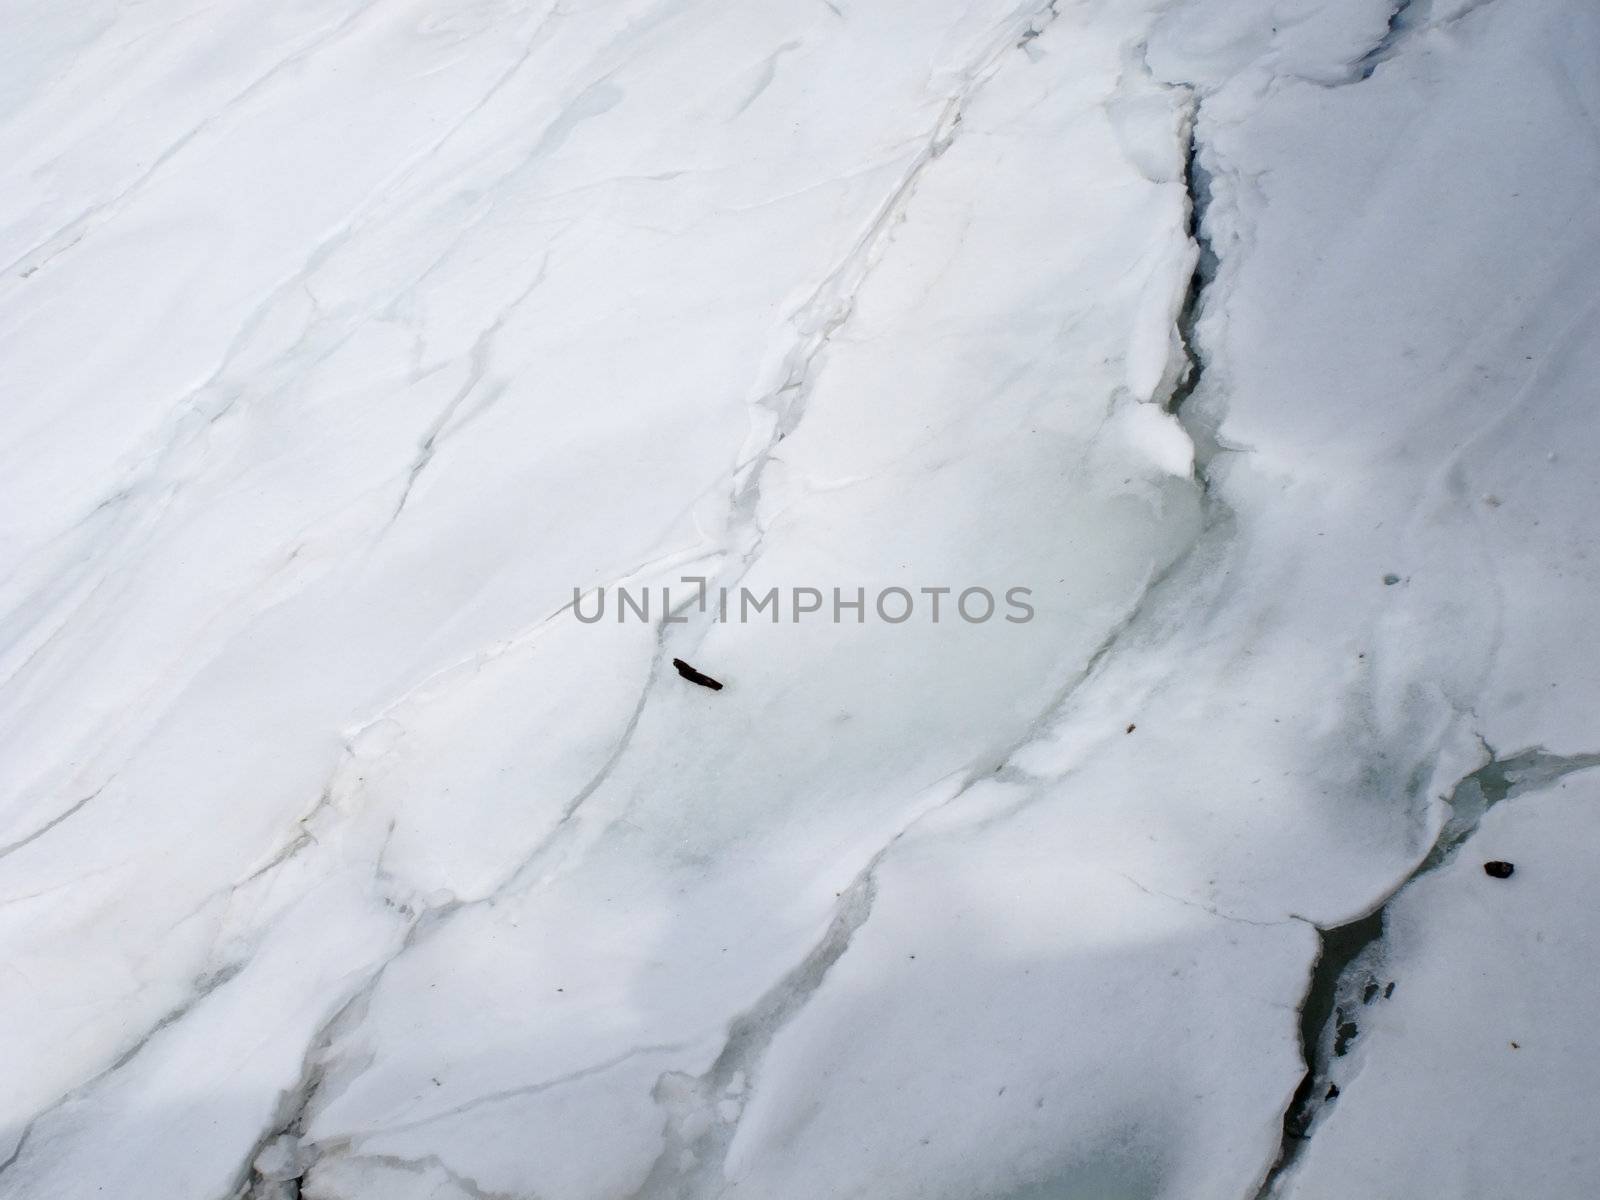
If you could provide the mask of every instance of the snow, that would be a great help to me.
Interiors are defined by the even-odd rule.
[[[1489,811],[1465,852],[1402,892],[1388,912],[1383,970],[1399,981],[1392,994],[1360,1009],[1361,1032],[1349,1055],[1355,1060],[1285,1195],[1300,1200],[1358,1195],[1405,1197],[1420,1194],[1582,1196],[1592,1185],[1600,1151],[1589,1102],[1599,1056],[1579,1013],[1594,983],[1596,878],[1591,866],[1600,838],[1600,795],[1591,771],[1506,801]],[[1516,871],[1503,882],[1484,873],[1483,863],[1510,860]],[[1394,1129],[1397,1114],[1404,1114],[1404,1130]]]
[[[1571,0],[1406,4],[1325,0],[679,5],[163,3],[23,12],[0,72],[0,663],[0,1063],[0,1197],[610,1200],[615,1197],[1219,1198],[1586,1193],[1597,1151],[1582,1122],[1584,998],[1597,970],[1582,857],[1592,835],[1596,474],[1594,268],[1600,261],[1600,15]],[[1395,982],[1345,1057],[1299,1016],[1364,973]],[[694,581],[781,598],[778,620],[719,621]],[[960,593],[1028,588],[1031,621],[964,619]],[[1350,967],[1330,952],[1345,928],[1377,931]],[[618,589],[654,597],[650,621],[617,619]],[[872,608],[893,587],[917,605],[898,625]],[[1492,808],[1480,783],[1539,768]],[[726,684],[714,693],[677,675],[678,657]]]

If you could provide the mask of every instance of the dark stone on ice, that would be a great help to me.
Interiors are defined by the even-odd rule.
[[[1500,879],[1510,878],[1514,871],[1514,865],[1509,862],[1497,860],[1484,862],[1484,872],[1493,878]]]
[[[673,658],[672,664],[683,678],[691,682],[713,690],[721,690],[724,685],[720,682],[702,673],[681,659]]]

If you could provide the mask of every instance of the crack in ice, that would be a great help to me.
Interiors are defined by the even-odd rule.
[[[1284,1132],[1278,1156],[1254,1194],[1254,1200],[1273,1200],[1314,1134],[1326,1097],[1331,1058],[1342,1057],[1360,1030],[1352,1020],[1351,972],[1383,942],[1388,907],[1413,883],[1452,861],[1476,832],[1486,812],[1503,801],[1546,786],[1574,772],[1600,767],[1600,752],[1564,756],[1551,754],[1540,747],[1531,747],[1501,758],[1485,745],[1489,760],[1459,780],[1445,799],[1451,813],[1419,864],[1362,916],[1338,926],[1318,927],[1321,945],[1301,1005],[1301,1055],[1306,1072],[1283,1118]],[[1371,1003],[1370,993],[1359,1002]]]

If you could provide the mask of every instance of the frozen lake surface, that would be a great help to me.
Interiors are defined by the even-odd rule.
[[[1592,1003],[1600,973],[1600,419],[1600,7],[1578,0],[919,0],[610,0],[572,7],[516,0],[92,0],[9,5],[0,77],[0,1196],[8,1200],[1495,1200],[1589,1200],[1600,1177]]]

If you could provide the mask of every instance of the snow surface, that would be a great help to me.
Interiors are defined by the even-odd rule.
[[[1600,1052],[1581,1014],[1593,992],[1600,882],[1592,866],[1600,849],[1600,782],[1591,771],[1499,805],[1486,815],[1468,849],[1403,891],[1389,908],[1382,979],[1397,984],[1386,998],[1381,990],[1359,1009],[1364,1030],[1348,1052],[1352,1064],[1286,1195],[1302,1200],[1355,1196],[1582,1196],[1593,1191],[1600,1139],[1593,1116],[1591,1082],[1600,1070]],[[1484,873],[1484,861],[1510,861],[1515,873],[1503,882]]]
[[[1587,1117],[1597,801],[1600,427],[1589,412],[1600,367],[1600,10],[1576,0],[1196,0],[745,3],[102,3],[14,6],[0,60],[0,730],[0,1197],[309,1200],[691,1197],[1056,1200],[1592,1196],[1600,1153]],[[1032,621],[718,620],[682,579],[733,589],[1031,588]],[[652,622],[579,621],[573,595],[651,590]],[[726,683],[715,693],[678,677],[678,657]]]

